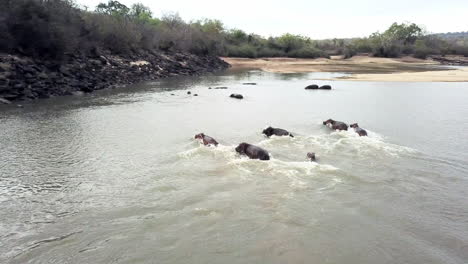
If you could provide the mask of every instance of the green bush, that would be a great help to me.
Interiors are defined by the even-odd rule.
[[[427,46],[424,40],[416,40],[414,47],[414,57],[422,59],[426,59],[428,55],[436,55],[440,53],[439,51],[434,49]]]
[[[227,49],[227,56],[233,57],[250,58],[257,58],[257,52],[256,48],[248,44],[243,44],[239,46],[228,46]]]
[[[308,58],[327,57],[331,54],[340,54],[347,58],[362,52],[369,53],[381,57],[397,57],[403,54],[414,54],[419,57],[425,57],[429,54],[455,54],[468,56],[468,38],[459,38],[443,39],[437,35],[423,35],[422,29],[414,24],[401,24],[395,23],[382,33],[377,32],[366,38],[315,40],[300,35],[284,34],[282,36],[265,38],[255,34],[250,34],[238,29],[226,30],[220,21],[207,19],[186,23],[178,14],[171,14],[158,18],[154,17],[150,9],[141,4],[136,4],[128,7],[117,1],[112,0],[99,4],[95,12],[79,9],[72,0],[0,0],[0,52],[15,52],[34,57],[42,57],[60,60],[72,53],[92,54],[101,49],[128,55],[139,49],[151,50],[158,49],[165,51],[182,51],[205,55],[221,55],[250,58],[263,57],[287,57]]]
[[[258,57],[285,57],[286,55],[282,50],[270,48],[268,47],[264,47],[258,50]]]
[[[347,59],[350,58],[356,55],[357,53],[356,48],[353,46],[349,45],[347,46],[343,49],[342,54],[346,60]]]
[[[289,57],[300,58],[313,58],[324,57],[328,58],[329,57],[327,53],[316,48],[312,47],[308,46],[310,47],[303,47],[299,49],[291,51],[292,52],[287,53],[288,58]]]

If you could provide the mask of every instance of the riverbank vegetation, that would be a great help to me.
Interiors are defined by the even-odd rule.
[[[468,34],[450,35],[441,35],[429,34],[416,24],[406,23],[401,24],[395,23],[383,32],[376,32],[365,38],[345,39],[315,40],[304,36],[289,34],[267,38],[254,34],[250,34],[238,29],[226,29],[221,21],[208,19],[186,22],[175,13],[156,18],[150,9],[140,3],[128,7],[117,1],[110,1],[99,4],[95,10],[89,10],[80,7],[71,0],[1,0],[0,5],[0,52],[9,53],[17,53],[27,56],[61,60],[69,54],[79,53],[84,55],[97,54],[102,50],[107,50],[113,53],[127,55],[143,50],[150,51],[180,51],[200,55],[211,55],[254,58],[263,57],[282,57],[305,58],[328,57],[332,55],[342,55],[347,58],[359,53],[366,53],[378,57],[396,57],[404,55],[413,55],[419,58],[425,58],[429,55],[439,55],[454,54],[468,56]]]

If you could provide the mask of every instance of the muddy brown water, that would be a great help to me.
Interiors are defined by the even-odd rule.
[[[0,263],[348,263],[466,263],[468,259],[468,147],[468,83],[415,83],[320,81],[316,79],[341,75],[337,73],[279,74],[256,71],[228,71],[217,75],[170,79],[77,97],[55,98],[26,104],[22,109],[6,106],[0,107]],[[233,149],[243,141],[266,148],[273,158],[267,162],[249,160],[236,154]],[[368,131],[370,137],[358,137],[354,132],[333,132],[320,123],[328,118],[357,123]],[[261,130],[270,125],[290,130],[296,137],[262,137]],[[218,148],[202,146],[192,137],[201,131],[213,137],[221,144]],[[333,85],[332,91],[307,91],[303,88],[312,83]],[[306,153],[312,151],[317,154],[318,163],[307,162]],[[244,94],[244,101],[228,98],[231,93]],[[225,90],[207,88],[227,85]],[[198,97],[187,95],[188,89]],[[256,86],[241,83],[256,82]]]

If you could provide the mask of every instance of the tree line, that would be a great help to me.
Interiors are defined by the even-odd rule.
[[[419,26],[413,23],[392,24],[386,31],[374,33],[365,38],[343,39],[315,40],[305,36],[290,34],[267,38],[238,29],[226,29],[220,20],[206,19],[187,22],[175,13],[156,17],[149,8],[141,4],[135,4],[129,7],[117,1],[111,0],[105,3],[100,3],[94,11],[81,8],[72,0],[0,0],[0,51],[61,60],[70,54],[80,54],[87,55],[99,53],[100,50],[109,50],[113,53],[127,55],[143,50],[154,51],[181,51],[196,54],[254,58],[263,57],[284,57],[305,58],[328,57],[332,55],[342,55],[347,58],[359,53],[366,53],[380,57],[397,57],[403,55],[413,55],[422,59],[430,55],[438,55],[455,54],[468,56],[468,37],[446,38],[433,34],[428,34]]]

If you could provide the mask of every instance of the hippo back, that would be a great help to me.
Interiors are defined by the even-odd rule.
[[[270,159],[269,155],[267,151],[259,147],[252,145],[248,145],[246,148],[245,153],[249,158],[254,159],[264,160],[268,160]]]
[[[336,130],[346,130],[347,132],[348,128],[348,125],[343,122],[337,121],[333,124],[332,128]]]

